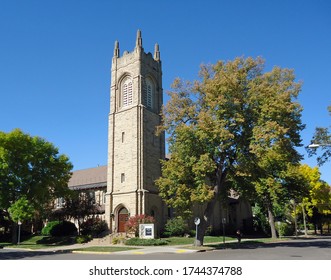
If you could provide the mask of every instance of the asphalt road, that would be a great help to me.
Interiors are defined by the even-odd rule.
[[[236,248],[192,253],[171,253],[167,252],[159,253],[148,253],[136,255],[129,252],[125,253],[97,254],[79,254],[75,253],[24,251],[0,249],[0,260],[88,260],[331,260],[331,237],[325,237],[327,238],[305,239],[294,240],[267,244],[240,245]]]

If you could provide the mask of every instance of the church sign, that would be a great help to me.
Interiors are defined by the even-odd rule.
[[[154,239],[154,224],[140,224],[139,227],[139,238],[146,239]]]

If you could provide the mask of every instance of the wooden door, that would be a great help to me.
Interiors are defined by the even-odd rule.
[[[118,218],[118,232],[125,232],[125,225],[128,219],[128,214],[123,214],[119,213]]]

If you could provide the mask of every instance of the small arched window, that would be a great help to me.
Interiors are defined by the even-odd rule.
[[[121,87],[122,95],[122,105],[123,107],[131,105],[133,101],[133,85],[132,81],[128,76],[127,79],[126,77],[122,83],[122,89]]]
[[[154,85],[151,79],[149,78],[148,77],[145,81],[144,94],[144,103],[147,108],[153,108],[153,101],[154,89]]]

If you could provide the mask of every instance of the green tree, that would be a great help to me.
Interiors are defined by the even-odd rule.
[[[13,204],[21,198],[24,197],[36,211],[41,215],[53,200],[58,197],[62,197],[69,191],[67,185],[71,175],[72,164],[69,161],[68,157],[59,153],[58,149],[51,143],[42,138],[24,133],[20,129],[16,129],[8,133],[0,132],[0,208],[7,209]]]
[[[321,176],[318,166],[313,168],[305,164],[300,167],[300,171],[305,178],[309,184],[309,195],[304,197],[303,201],[307,207],[308,215],[312,216],[311,206],[316,207],[320,213],[325,214],[331,214],[331,190],[329,185],[319,177]]]
[[[81,227],[82,223],[96,214],[97,214],[100,206],[95,203],[94,192],[86,191],[80,192],[76,191],[65,197],[65,202],[64,206],[62,210],[62,214],[64,218],[71,219],[75,219],[78,224],[78,233],[81,234]]]
[[[320,144],[320,148],[322,149],[322,154],[321,154],[317,157],[317,161],[320,166],[330,159],[331,155],[331,133],[328,128],[322,127],[317,127],[314,134],[313,138],[310,143]],[[315,148],[308,148],[307,151],[310,156],[318,154],[317,153],[317,149]],[[331,114],[331,106],[329,106],[328,109],[330,116]]]
[[[255,188],[255,193],[256,195],[255,200],[267,210],[269,224],[272,238],[276,238],[275,216],[282,217],[286,216],[285,210],[287,205],[292,201],[292,204],[296,204],[300,202],[303,196],[308,194],[308,185],[303,176],[299,172],[299,165],[290,163],[286,163],[284,158],[284,162],[272,161],[265,165],[263,159],[259,159],[257,164],[260,168],[260,172],[255,173],[255,177],[252,181]],[[288,158],[286,162],[289,162]]]
[[[26,222],[25,221],[31,220],[34,215],[35,210],[33,206],[28,201],[25,196],[23,196],[16,201],[8,208],[8,212],[11,219],[15,224],[13,227],[12,241],[15,243],[17,239],[16,234],[17,234],[16,229],[16,224]],[[20,241],[20,224],[19,225],[19,229],[18,244]]]
[[[26,198],[27,197],[23,196],[22,197],[12,204],[8,209],[9,214],[11,218],[15,223],[27,221],[32,219],[34,212],[35,211],[33,207]]]
[[[170,99],[163,111],[163,125],[159,131],[165,130],[170,136],[169,141],[170,160],[163,162],[162,177],[156,181],[161,195],[168,205],[173,206],[181,216],[190,216],[195,208],[202,209],[201,222],[198,232],[198,245],[202,245],[205,230],[208,225],[215,203],[220,199],[225,199],[230,189],[235,189],[242,195],[256,198],[257,192],[262,201],[264,195],[271,196],[278,195],[278,189],[288,187],[285,182],[280,184],[290,165],[294,165],[301,159],[295,148],[301,145],[300,132],[304,127],[301,122],[301,106],[294,101],[302,87],[296,81],[292,70],[275,67],[269,72],[263,74],[264,62],[261,58],[237,58],[227,62],[220,61],[213,65],[201,67],[201,80],[190,83],[176,79],[173,85],[173,90],[169,93]]]
[[[298,208],[299,212],[303,211],[303,215],[308,214],[314,224],[316,229],[317,224],[321,224],[321,217],[326,217],[331,214],[331,187],[324,181],[320,179],[321,174],[317,166],[313,168],[305,164],[305,165],[300,166],[300,172],[305,178],[309,185],[309,193],[302,198],[301,204],[302,208]]]

